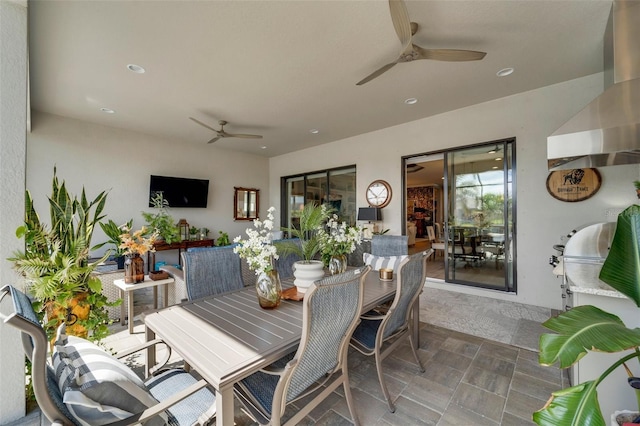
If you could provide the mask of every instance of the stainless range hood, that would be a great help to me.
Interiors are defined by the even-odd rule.
[[[550,170],[556,170],[640,163],[640,0],[616,0],[613,4],[612,11],[604,38],[605,46],[605,87],[610,86],[599,96],[550,136],[547,140],[548,164]]]

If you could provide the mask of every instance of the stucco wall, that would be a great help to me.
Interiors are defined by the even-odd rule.
[[[225,150],[206,144],[198,145],[163,139],[152,136],[41,113],[33,113],[32,130],[28,137],[27,161],[27,187],[32,194],[37,211],[44,215],[41,219],[48,220],[47,196],[49,195],[54,164],[59,178],[64,179],[70,192],[79,195],[84,184],[88,198],[94,197],[102,190],[109,190],[105,211],[107,218],[121,224],[133,217],[136,230],[145,223],[140,212],[153,210],[148,207],[150,174],[192,178],[209,179],[208,208],[170,208],[169,212],[176,221],[184,217],[190,224],[199,228],[206,227],[212,231],[210,237],[218,237],[220,230],[228,233],[231,239],[243,232],[248,222],[234,222],[233,217],[234,186],[260,188],[261,204],[261,215],[265,217],[269,199],[268,176],[268,160],[263,157]],[[178,254],[174,252],[159,252],[157,258],[176,263]],[[107,239],[99,228],[94,235],[93,245]]]
[[[560,237],[578,225],[606,221],[605,209],[624,207],[636,201],[632,181],[638,178],[638,165],[600,168],[603,180],[601,190],[591,199],[576,203],[565,203],[552,198],[547,192],[545,184],[548,173],[546,158],[546,138],[603,90],[602,73],[485,103],[338,141],[333,143],[284,155],[270,159],[270,183],[273,206],[280,206],[280,177],[298,173],[351,164],[357,165],[357,206],[366,206],[365,188],[372,180],[383,179],[390,183],[394,192],[391,204],[384,209],[384,228],[390,228],[392,234],[400,234],[403,217],[401,206],[402,156],[431,152],[510,137],[516,137],[518,291],[516,295],[449,284],[428,284],[447,289],[553,308],[561,308],[559,281],[552,273],[547,260],[555,252],[551,247],[559,242]]]
[[[27,2],[0,1],[0,180],[0,242],[0,258],[5,259],[22,246],[20,242],[15,236],[15,228],[21,224],[24,217],[24,195],[27,106]],[[15,330],[0,324],[0,425],[22,417],[25,411],[24,386],[24,355],[15,349],[21,347],[19,333]],[[21,288],[22,284],[16,277],[10,263],[3,260],[0,263],[0,285],[13,284]],[[4,315],[12,311],[6,299],[0,308]]]

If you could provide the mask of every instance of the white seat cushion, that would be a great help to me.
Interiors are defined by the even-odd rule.
[[[381,269],[393,269],[394,272],[397,272],[397,268],[404,259],[408,257],[407,255],[393,256],[376,256],[369,253],[363,253],[363,260],[365,265],[371,265],[373,271],[377,271]]]

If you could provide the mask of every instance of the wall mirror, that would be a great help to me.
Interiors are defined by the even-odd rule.
[[[253,220],[258,218],[259,206],[259,189],[238,187],[234,187],[234,220]]]

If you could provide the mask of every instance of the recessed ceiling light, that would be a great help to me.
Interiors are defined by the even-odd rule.
[[[311,128],[310,133],[314,134],[318,134],[319,132],[319,130],[317,129],[312,129]]]
[[[495,161],[500,161],[503,159],[501,157],[497,157],[496,159],[495,157]]]
[[[498,169],[498,166],[493,166],[492,169]]]
[[[145,73],[146,70],[142,67],[138,65],[134,64],[128,64],[126,68],[135,73],[141,74]]]
[[[100,112],[101,111],[108,114],[114,114],[115,112],[115,110],[108,108],[106,108],[102,107],[104,108],[100,108]]]
[[[497,76],[502,77],[507,76],[513,73],[514,72],[514,68],[510,67],[499,70],[496,74]]]
[[[261,149],[267,149],[267,146],[261,146]]]
[[[416,104],[419,101],[415,98],[409,98],[404,101],[405,104],[410,105]]]

